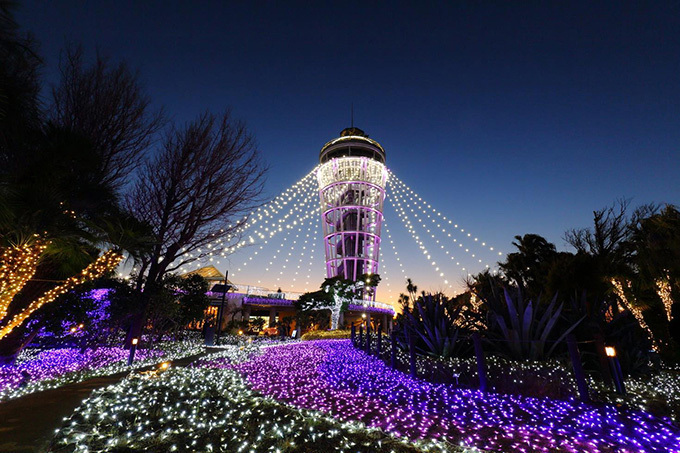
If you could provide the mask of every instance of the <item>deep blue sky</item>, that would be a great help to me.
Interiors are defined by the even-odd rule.
[[[567,228],[590,226],[593,211],[611,204],[616,198],[632,198],[634,205],[650,202],[680,203],[680,4],[676,2],[560,2],[561,7],[542,2],[464,2],[396,4],[392,2],[142,2],[24,1],[17,17],[22,27],[35,33],[46,61],[45,78],[54,81],[60,48],[69,40],[135,66],[154,101],[181,123],[205,110],[220,111],[229,107],[250,126],[271,169],[266,189],[273,197],[315,166],[321,146],[349,124],[350,103],[354,103],[355,123],[386,147],[388,166],[432,205],[499,250],[510,251],[513,235],[537,232],[564,249],[563,234]],[[412,273],[423,289],[440,287],[423,260]],[[408,255],[405,232],[397,234]],[[398,219],[387,217],[396,233]]]

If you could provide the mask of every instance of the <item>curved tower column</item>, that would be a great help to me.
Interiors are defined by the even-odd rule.
[[[387,173],[385,166],[385,150],[358,128],[349,128],[342,131],[340,137],[326,144],[322,149],[320,155],[320,166],[317,173],[320,193],[327,277],[343,276],[343,278],[356,281],[364,274],[378,274],[380,240]],[[365,297],[375,299],[374,295]]]

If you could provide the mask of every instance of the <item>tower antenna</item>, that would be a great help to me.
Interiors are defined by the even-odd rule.
[[[351,126],[353,129],[353,120],[354,116],[353,111],[353,101],[351,104]]]

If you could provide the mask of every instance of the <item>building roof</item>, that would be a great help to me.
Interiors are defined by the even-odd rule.
[[[325,144],[320,151],[320,163],[324,163],[333,158],[342,157],[368,157],[377,160],[382,163],[385,163],[385,151],[379,143],[372,139],[368,138],[368,134],[358,128],[353,127],[344,129],[340,134],[340,137],[334,139]]]
[[[225,277],[218,269],[211,265],[210,265],[182,274],[185,276],[197,274],[203,277],[207,280],[211,282],[223,282]],[[229,280],[228,282],[230,285],[231,283]]]

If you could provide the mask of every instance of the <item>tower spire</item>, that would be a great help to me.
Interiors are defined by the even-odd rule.
[[[351,128],[354,128],[353,121],[354,117],[353,108],[353,101],[351,104]]]

